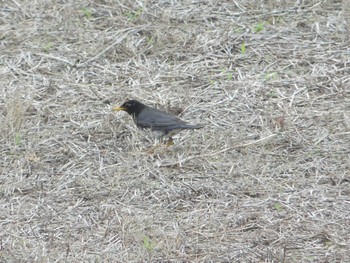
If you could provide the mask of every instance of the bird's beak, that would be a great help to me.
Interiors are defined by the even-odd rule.
[[[113,111],[124,111],[127,109],[123,107],[115,107],[114,106]]]

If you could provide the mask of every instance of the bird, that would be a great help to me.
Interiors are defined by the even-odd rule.
[[[121,106],[113,108],[113,111],[124,111],[131,115],[136,126],[141,129],[150,129],[152,133],[157,139],[168,138],[166,145],[169,146],[174,144],[173,140],[173,136],[177,134],[182,130],[194,129],[198,129],[203,128],[203,125],[195,124],[189,124],[170,113],[168,113],[146,105],[136,100],[131,99],[124,102]]]

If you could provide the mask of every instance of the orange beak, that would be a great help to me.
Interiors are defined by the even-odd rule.
[[[127,110],[123,107],[115,107],[114,106],[113,111],[124,111]]]

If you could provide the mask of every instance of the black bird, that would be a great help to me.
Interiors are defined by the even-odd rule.
[[[148,106],[136,100],[128,100],[119,107],[114,107],[113,110],[116,111],[126,111],[130,115],[131,115],[135,123],[139,128],[144,129],[150,129],[156,138],[159,139],[163,137],[168,137],[169,139],[166,145],[173,145],[173,139],[171,138],[182,130],[189,129],[198,129],[203,127],[202,125],[188,124],[180,119],[174,115]]]

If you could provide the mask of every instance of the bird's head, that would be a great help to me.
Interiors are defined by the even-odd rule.
[[[116,111],[125,111],[129,114],[131,115],[135,115],[137,116],[141,111],[143,109],[147,106],[145,105],[140,102],[136,100],[129,100],[125,102],[119,107],[114,107],[113,110]]]

